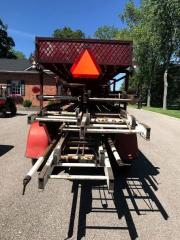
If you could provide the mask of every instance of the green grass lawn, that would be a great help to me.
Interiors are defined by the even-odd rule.
[[[144,110],[152,111],[155,112],[167,115],[173,117],[180,118],[180,110],[168,110],[170,109],[166,110],[162,109],[163,108],[148,107],[143,107]]]
[[[159,113],[167,115],[173,117],[180,118],[180,110],[171,110],[167,109],[169,110],[163,110],[162,108],[150,107],[146,107],[144,105],[142,109],[150,111]],[[130,105],[130,107],[134,107],[137,108],[137,106],[135,105]]]

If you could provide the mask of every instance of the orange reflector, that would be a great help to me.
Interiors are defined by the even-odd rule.
[[[70,70],[74,78],[98,78],[101,73],[101,70],[98,64],[90,51],[91,50],[86,49],[75,61]]]

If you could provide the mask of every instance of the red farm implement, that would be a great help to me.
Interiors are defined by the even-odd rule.
[[[128,96],[128,81],[132,66],[132,42],[126,41],[78,40],[63,40],[51,38],[38,38],[36,40],[36,70],[39,71],[40,83],[40,92],[37,96],[40,102],[40,111],[36,114],[29,116],[28,120],[31,125],[27,141],[26,157],[31,158],[34,164],[23,180],[24,188],[31,179],[34,173],[39,171],[38,178],[39,188],[44,189],[48,179],[89,180],[107,181],[108,190],[112,192],[114,189],[114,174],[112,166],[119,168],[130,166],[137,155],[138,150],[136,134],[139,134],[149,141],[150,135],[150,128],[144,124],[140,123],[132,116],[127,113],[127,105],[131,100]],[[43,94],[44,75],[50,73],[56,80],[57,95],[47,95]],[[118,85],[124,79],[124,91],[116,90]],[[94,169],[92,175],[85,172],[87,168]],[[81,169],[79,173],[74,175],[72,170],[77,169]],[[97,169],[102,169],[103,174],[96,174]],[[51,101],[50,105],[44,107],[44,102]],[[57,174],[53,174],[54,168],[59,169]],[[62,167],[67,169],[66,174],[61,171]]]

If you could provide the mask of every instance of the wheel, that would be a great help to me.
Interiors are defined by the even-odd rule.
[[[15,105],[12,105],[10,108],[11,115],[14,116],[16,115],[17,111],[17,109]]]
[[[1,112],[1,115],[3,118],[7,116],[6,109],[4,107]]]

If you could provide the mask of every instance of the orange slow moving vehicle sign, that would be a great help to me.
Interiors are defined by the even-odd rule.
[[[75,61],[70,70],[74,78],[95,78],[97,79],[101,73],[101,71],[100,67],[93,56],[90,50],[89,49],[85,49],[82,53]]]

